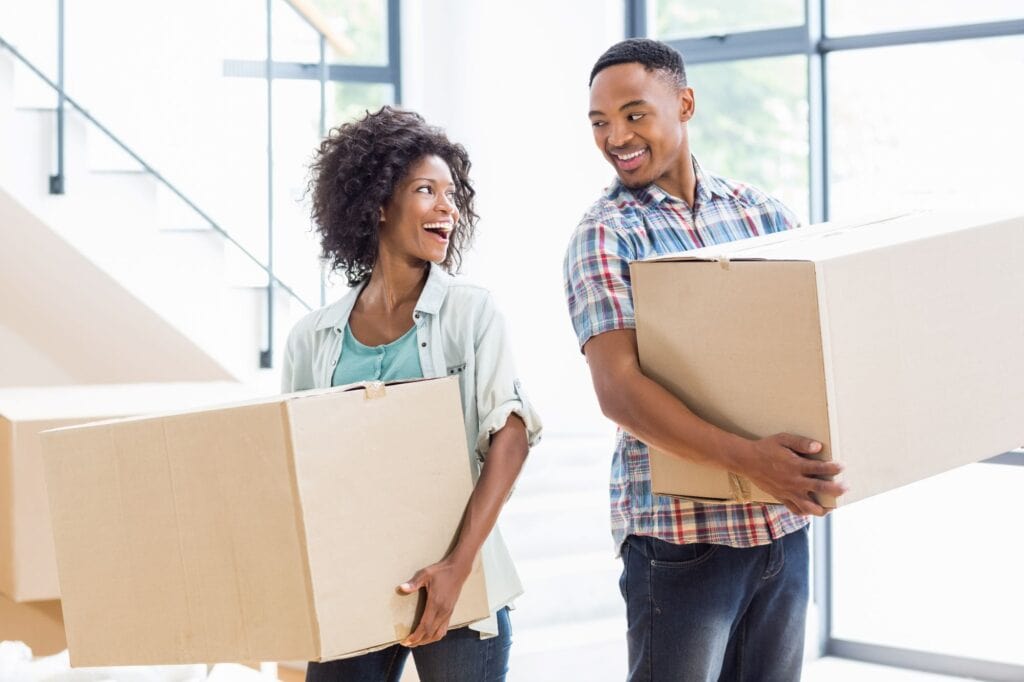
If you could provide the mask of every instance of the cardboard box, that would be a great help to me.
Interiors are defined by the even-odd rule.
[[[66,647],[66,642],[60,602],[55,600],[29,603],[18,603],[0,594],[0,641],[22,641],[31,648],[34,656],[49,656],[63,651]]]
[[[44,430],[112,417],[186,408],[254,395],[253,391],[237,384],[212,382],[203,384],[152,384],[15,388],[0,389],[0,592],[16,601],[52,600],[60,597],[38,433]]]
[[[74,666],[281,660],[328,660],[383,646],[404,639],[416,621],[422,595],[400,595],[396,588],[421,568],[444,558],[453,543],[473,485],[457,379],[453,377],[388,386],[312,391],[189,413],[114,421],[44,433],[44,457],[71,660]],[[483,570],[478,557],[451,620],[453,626],[487,617],[489,612]]]
[[[847,504],[1014,448],[1024,442],[1024,219],[976,210],[923,213],[857,225],[826,224],[631,264],[640,361],[645,374],[667,388],[703,419],[750,439],[787,431],[823,442],[822,458],[843,461],[849,494],[821,500],[825,507]],[[709,500],[749,499],[772,502],[771,496],[741,477],[652,449],[652,480],[655,493]]]

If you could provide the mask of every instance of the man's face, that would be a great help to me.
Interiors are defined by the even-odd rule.
[[[626,63],[607,67],[597,74],[591,86],[590,115],[595,143],[615,169],[621,182],[628,188],[637,188],[661,181],[660,185],[674,185],[682,154],[688,154],[686,139],[686,123],[693,114],[693,94],[691,88],[677,88],[662,73],[647,70],[640,63]]]

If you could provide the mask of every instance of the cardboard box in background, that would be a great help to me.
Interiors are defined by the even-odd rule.
[[[63,651],[66,647],[66,642],[60,602],[55,600],[29,603],[18,603],[0,594],[0,641],[22,641],[31,648],[34,656],[49,656]]]
[[[370,389],[313,391],[190,413],[114,421],[44,433],[44,455],[71,660],[74,666],[273,660],[326,660],[394,643],[407,635],[416,619],[421,595],[399,595],[396,587],[420,568],[444,558],[452,544],[473,486],[457,379],[447,378]],[[478,558],[451,620],[453,626],[487,617],[489,610],[482,566]]]
[[[838,499],[821,499],[825,507],[844,505],[1020,446],[1024,435],[1024,218],[976,210],[923,213],[860,225],[825,224],[631,264],[640,360],[644,373],[670,390],[698,415],[725,429],[752,439],[786,431],[823,442],[822,458],[842,460],[850,492]],[[651,449],[652,482],[656,493],[710,500],[775,500],[740,476]]]
[[[60,597],[38,433],[43,430],[88,422],[98,419],[191,407],[254,395],[252,389],[230,382],[199,383],[0,388],[0,592],[17,602],[56,599]]]

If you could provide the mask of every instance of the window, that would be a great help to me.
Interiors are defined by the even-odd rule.
[[[675,0],[654,0],[647,3],[648,23],[652,37],[663,39],[698,37],[789,26],[797,26],[804,23],[804,0],[733,0],[729,2],[717,2],[713,0],[700,0],[688,2],[679,2]]]
[[[720,3],[626,0],[627,27],[636,34],[661,38],[683,53],[698,107],[691,128],[691,148],[706,168],[761,186],[816,221],[946,205],[1018,204],[1019,160],[1024,154],[1024,94],[1016,84],[1024,82],[1024,3],[1020,0],[937,0],[923,5],[906,0],[823,0]],[[815,611],[824,616],[817,643],[826,651],[867,661],[986,679],[1024,679],[1024,655],[1015,618],[1024,608],[1019,572],[1024,560],[1012,503],[1024,477],[1023,455],[1006,456],[1006,464],[975,464],[839,510],[817,528],[826,531],[813,539],[823,549],[812,571],[822,578]]]

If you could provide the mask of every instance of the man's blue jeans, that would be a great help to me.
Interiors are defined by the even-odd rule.
[[[511,638],[510,622],[507,607],[497,612],[499,634],[494,638],[480,639],[479,633],[466,627],[451,630],[439,641],[411,649],[397,644],[382,650],[352,658],[322,663],[308,663],[306,682],[398,682],[408,656],[412,653],[421,682],[503,682],[507,673]]]
[[[630,535],[622,545],[623,571],[619,586],[627,605],[629,672],[629,682],[795,682],[800,679],[809,588],[808,530],[804,528],[766,545],[749,548],[734,548],[722,545],[700,544],[677,545],[646,536]]]

